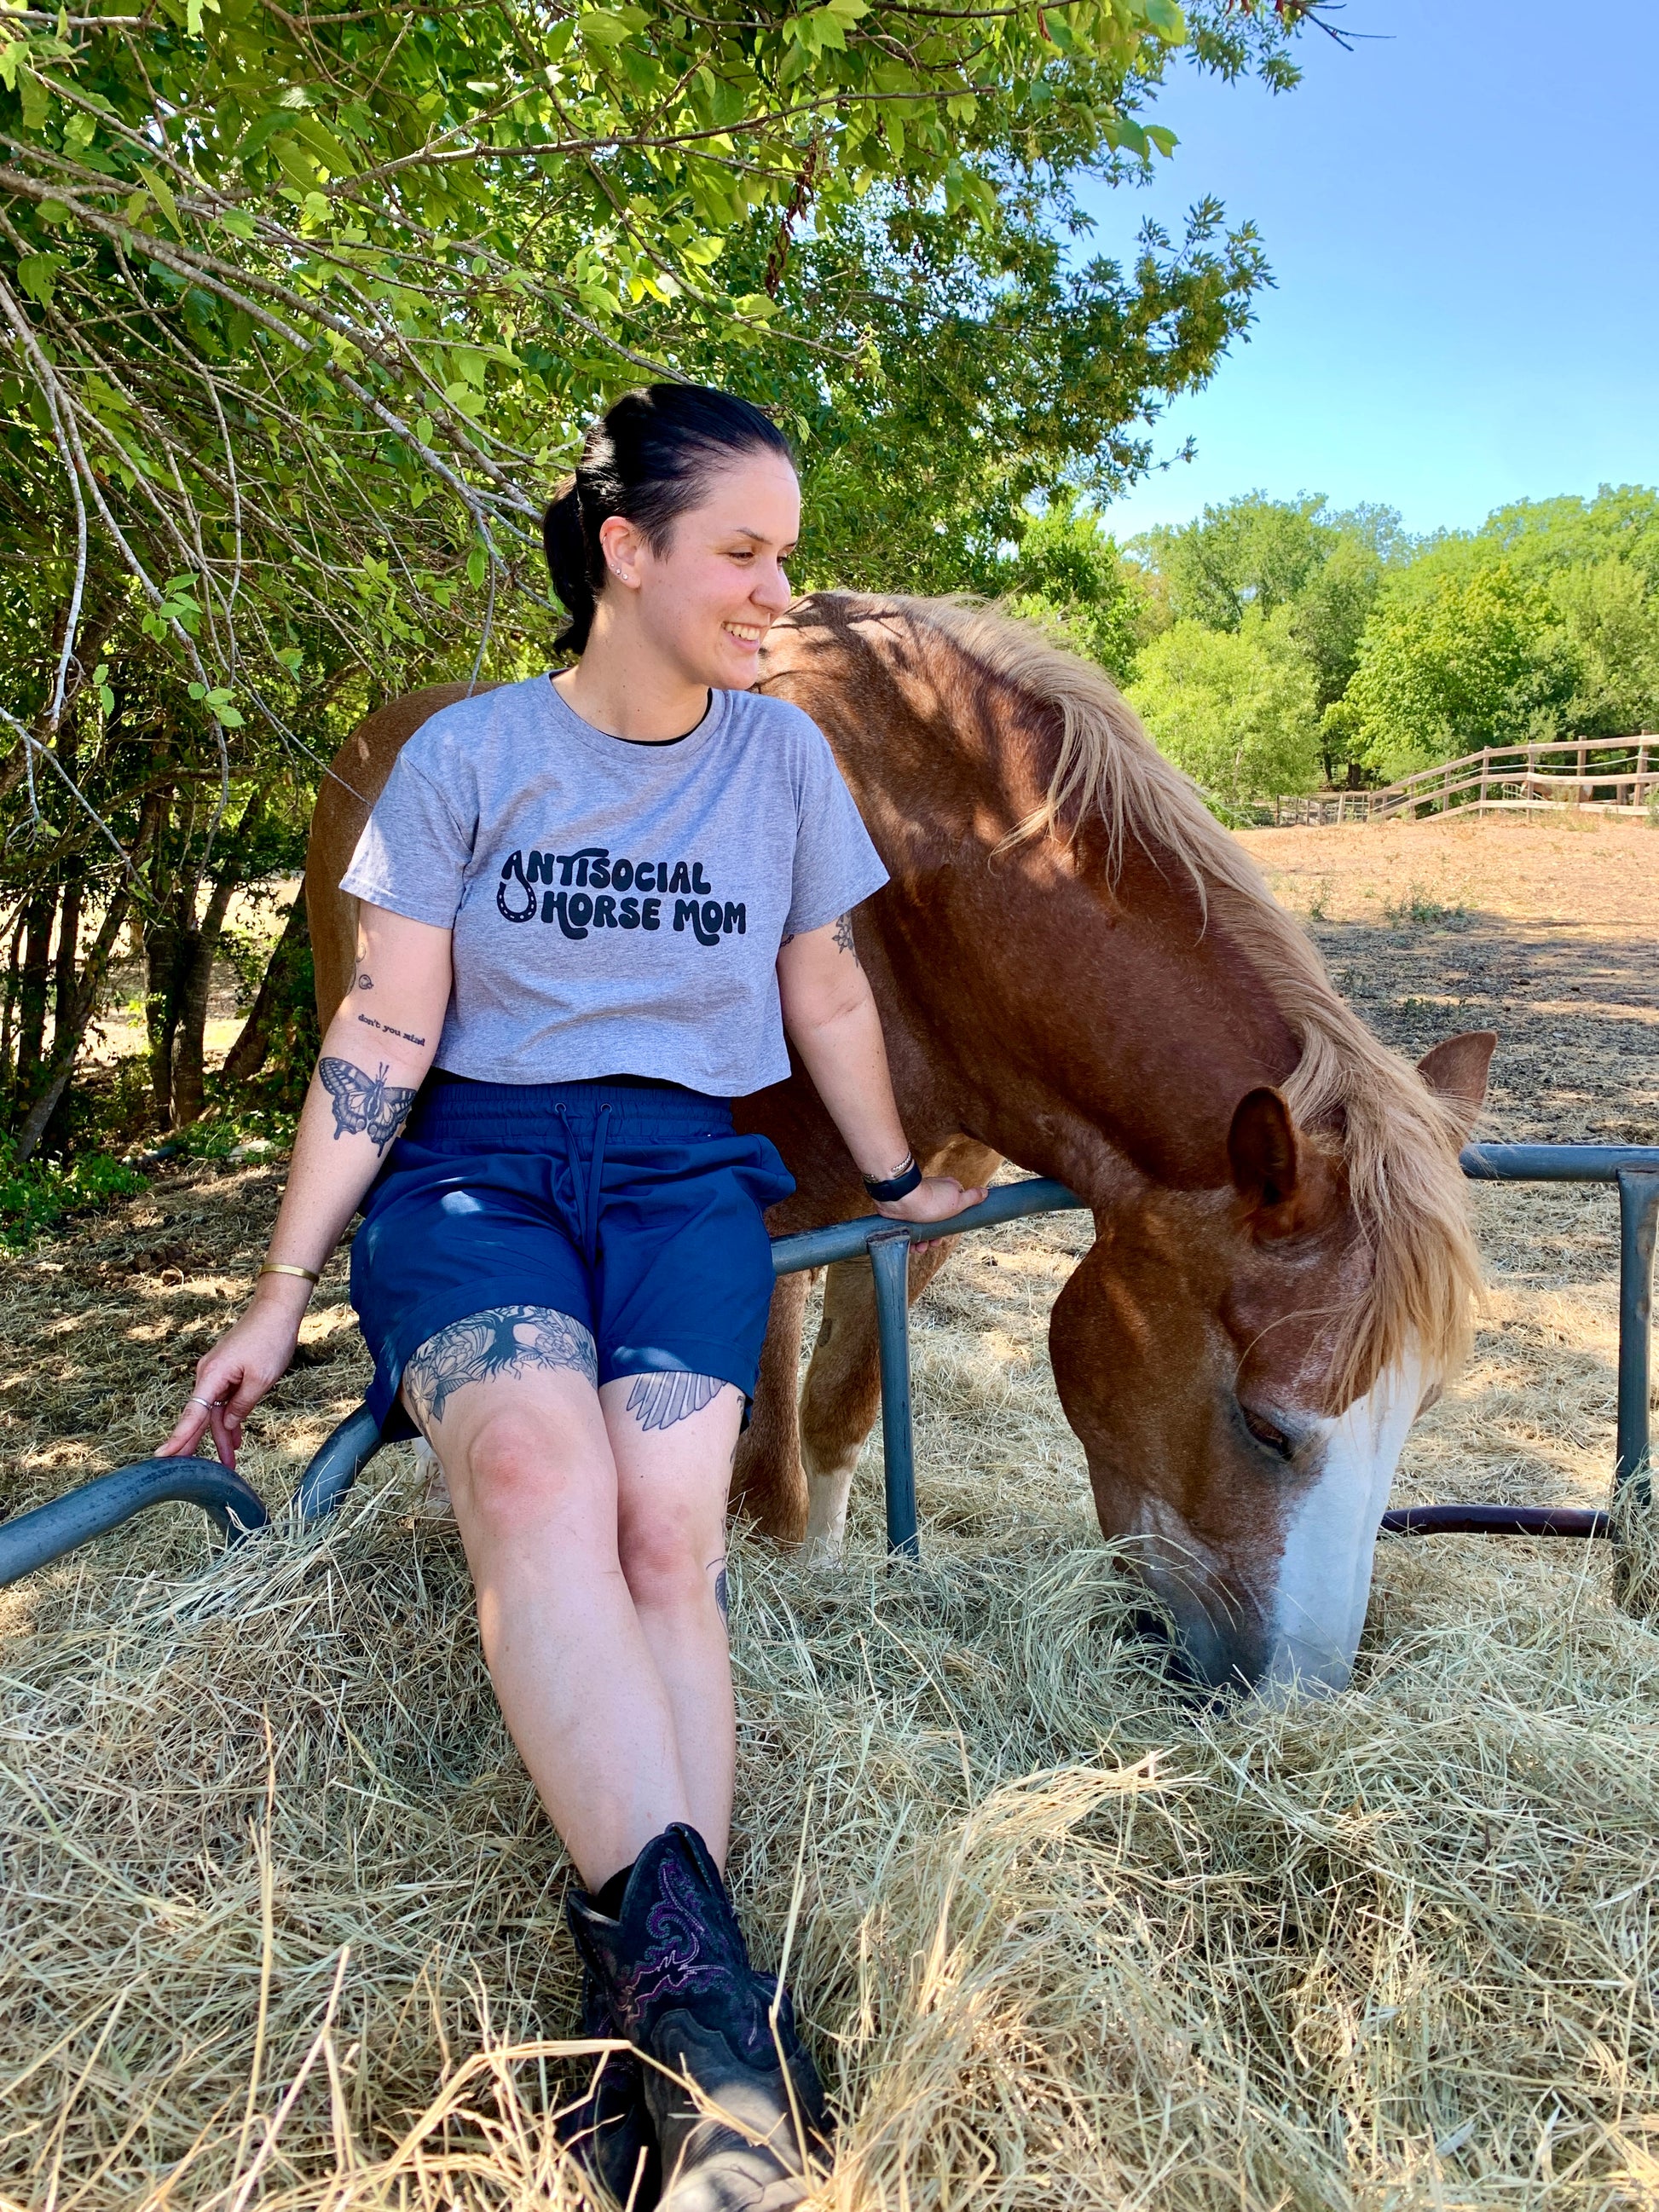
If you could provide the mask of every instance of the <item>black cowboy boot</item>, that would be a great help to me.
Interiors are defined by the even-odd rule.
[[[646,2102],[641,2061],[631,2051],[606,2052],[597,2063],[586,2094],[556,2117],[554,2131],[592,2180],[600,2183],[618,2205],[637,2212],[653,2212],[660,2194],[661,2168],[653,2121]],[[624,2032],[616,2023],[598,1978],[585,1960],[577,2035],[584,2040],[620,2037]]]
[[[603,1986],[612,2015],[647,2061],[642,2084],[662,2154],[663,2212],[788,2212],[808,2191],[805,2153],[826,2154],[830,2129],[820,2082],[799,2035],[787,1997],[753,1970],[724,1884],[696,1831],[678,1823],[647,1845],[635,1864],[615,1919],[573,1891],[567,1909],[578,1946]],[[689,2083],[720,2114],[700,2112]]]

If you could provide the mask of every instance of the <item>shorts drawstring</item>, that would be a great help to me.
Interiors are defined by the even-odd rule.
[[[602,1178],[611,1109],[609,1103],[600,1105],[596,1117],[592,1146],[585,1188],[582,1178],[579,1142],[565,1105],[560,1103],[554,1109],[563,1133],[574,1200],[584,1255],[590,1268],[596,1265]]]

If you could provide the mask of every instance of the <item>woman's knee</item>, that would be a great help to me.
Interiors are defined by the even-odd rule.
[[[446,1462],[446,1472],[458,1511],[467,1514],[493,1535],[510,1535],[544,1521],[550,1512],[591,1497],[597,1505],[603,1484],[598,1469],[581,1468],[567,1449],[562,1450],[547,1420],[527,1409],[505,1407],[486,1415],[469,1437],[456,1467]]]
[[[624,1577],[637,1604],[664,1607],[700,1603],[708,1597],[725,1552],[723,1532],[707,1528],[702,1518],[665,1512],[634,1520],[625,1519],[619,1529],[619,1554]]]

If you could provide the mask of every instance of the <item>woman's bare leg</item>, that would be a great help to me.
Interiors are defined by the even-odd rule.
[[[474,1583],[483,1651],[507,1723],[549,1814],[590,1889],[599,1885],[672,1822],[698,1818],[681,1769],[675,1710],[619,1560],[617,1472],[594,1382],[593,1346],[586,1329],[551,1309],[518,1305],[477,1315],[439,1333],[408,1363],[404,1397],[442,1463]]]
[[[742,1417],[742,1393],[714,1378],[673,1372],[618,1378],[599,1393],[617,1473],[617,1524],[622,1569],[671,1708],[690,1820],[722,1867],[729,1840],[735,1760],[735,1723],[726,1613],[726,1521],[732,1464]]]

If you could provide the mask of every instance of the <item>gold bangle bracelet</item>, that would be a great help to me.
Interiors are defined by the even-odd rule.
[[[276,1274],[301,1278],[314,1286],[321,1279],[318,1273],[296,1265],[266,1261],[258,1270],[258,1275]]]

